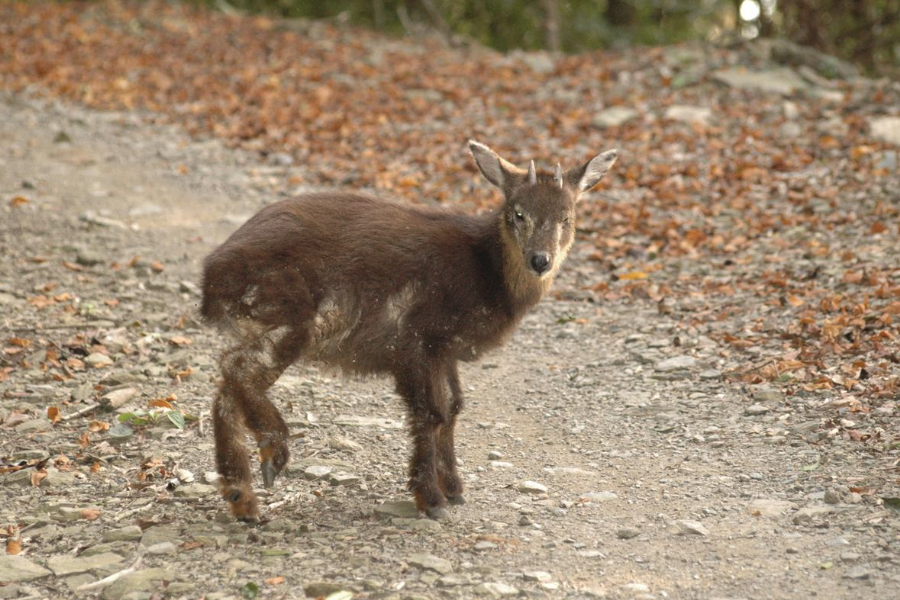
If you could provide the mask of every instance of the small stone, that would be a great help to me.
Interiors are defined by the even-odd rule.
[[[777,516],[788,512],[794,505],[790,502],[782,500],[768,499],[758,499],[753,501],[747,506],[751,514],[757,514],[761,516]]]
[[[510,585],[498,582],[485,582],[476,587],[474,591],[480,595],[486,595],[497,598],[504,596],[516,596],[520,593],[518,589]]]
[[[787,68],[781,68],[763,72],[754,72],[741,68],[730,68],[713,73],[714,79],[731,87],[743,89],[756,89],[761,91],[775,93],[787,96],[799,90],[807,88],[808,84],[794,70]]]
[[[493,450],[489,452],[488,457],[489,460],[499,460],[503,458],[503,454],[501,452],[494,450]]]
[[[715,369],[708,369],[700,372],[699,376],[701,380],[716,380],[722,378],[722,373]]]
[[[143,532],[139,526],[133,525],[117,529],[109,530],[102,533],[102,539],[104,542],[125,541],[136,541],[141,539]]]
[[[581,498],[588,501],[597,502],[603,502],[617,499],[618,497],[615,493],[607,491],[599,491],[597,492],[590,492],[582,495]]]
[[[834,505],[842,503],[844,495],[838,490],[834,489],[830,489],[825,491],[823,499],[826,504]]]
[[[0,555],[0,582],[9,583],[22,582],[34,580],[49,576],[53,573],[22,556],[16,555]]]
[[[665,119],[690,123],[699,123],[704,125],[708,124],[712,116],[712,110],[708,107],[702,107],[683,105],[672,105],[666,111],[664,115]]]
[[[358,484],[361,480],[360,476],[353,475],[342,471],[329,475],[329,483],[333,486],[349,486]]]
[[[525,481],[521,483],[517,488],[520,493],[533,494],[546,494],[548,490],[547,487],[539,483],[531,481]]]
[[[418,519],[420,515],[416,505],[410,501],[392,501],[381,504],[374,509],[375,515],[384,518],[395,518]]]
[[[77,251],[76,258],[76,263],[88,267],[106,263],[106,257],[102,254],[90,248],[82,248]]]
[[[697,365],[697,360],[691,356],[683,355],[676,356],[666,359],[660,362],[655,366],[655,370],[659,372],[668,372],[691,368]]]
[[[326,597],[326,598],[332,594],[347,590],[346,586],[340,584],[328,582],[316,582],[305,585],[303,589],[307,597],[315,598]]]
[[[869,123],[872,136],[876,139],[880,141],[895,145],[900,146],[900,117],[890,116],[885,117],[872,118]]]
[[[633,593],[649,593],[650,589],[647,584],[639,583],[630,583],[622,586],[623,590]]]
[[[492,542],[486,541],[478,541],[474,546],[475,551],[484,551],[496,549],[498,548],[498,545]]]
[[[700,522],[689,520],[681,520],[676,522],[679,528],[681,534],[701,535],[705,536],[709,534],[709,531]]]
[[[469,579],[464,576],[456,574],[449,574],[441,577],[436,581],[439,587],[452,587],[464,585],[468,585],[470,583]]]
[[[215,486],[199,483],[195,483],[177,487],[174,492],[174,496],[185,498],[198,498],[213,494],[218,490]]]
[[[88,572],[98,570],[105,570],[122,562],[124,558],[118,554],[110,553],[103,553],[101,554],[85,557],[76,557],[69,555],[52,556],[47,561],[47,567],[57,576]]]
[[[333,472],[333,467],[321,465],[315,465],[306,468],[303,472],[304,479],[313,480],[323,479]]]
[[[146,548],[162,542],[169,541],[175,543],[180,542],[181,536],[180,528],[175,526],[160,525],[146,529],[143,533],[141,540],[141,546]]]
[[[431,554],[416,554],[411,556],[407,559],[407,563],[413,566],[426,570],[431,570],[439,573],[443,575],[449,573],[453,570],[452,563],[448,560],[432,555]]]
[[[623,539],[625,540],[634,538],[640,535],[640,530],[633,528],[622,528],[617,530],[616,535],[619,539]]]
[[[851,552],[843,552],[840,556],[841,561],[847,563],[855,563],[859,561],[861,557],[859,554]]]
[[[533,71],[538,74],[549,74],[554,72],[556,67],[556,62],[552,55],[546,52],[535,51],[537,52],[522,52],[518,53],[519,59],[529,67]]]
[[[87,356],[84,360],[85,363],[92,367],[97,369],[112,365],[113,362],[108,355],[96,352]]]
[[[134,388],[125,388],[109,392],[101,397],[100,402],[102,408],[107,411],[111,411],[119,408],[125,404],[135,396],[138,392],[138,390]]]
[[[175,544],[171,542],[161,542],[146,548],[146,553],[153,555],[175,555],[177,551]]]
[[[593,126],[600,128],[606,128],[619,126],[637,117],[640,114],[635,109],[619,106],[614,106],[600,111],[594,115],[591,122]]]
[[[494,460],[488,463],[491,468],[496,469],[506,469],[513,468],[514,464],[509,462],[499,461]]]
[[[547,582],[551,581],[552,577],[550,573],[542,571],[531,571],[523,573],[523,578],[528,581]]]
[[[748,416],[757,416],[765,414],[769,412],[769,408],[765,406],[758,404],[754,404],[745,408],[744,414]]]

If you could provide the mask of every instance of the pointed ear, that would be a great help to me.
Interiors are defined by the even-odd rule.
[[[566,181],[575,187],[580,191],[585,191],[591,188],[595,185],[604,177],[608,170],[615,162],[617,158],[617,150],[610,150],[597,155],[581,166],[570,170],[565,174]]]
[[[492,184],[501,189],[506,189],[513,179],[524,176],[524,172],[513,165],[501,157],[487,146],[473,140],[469,140],[468,145],[477,165],[482,173]]]

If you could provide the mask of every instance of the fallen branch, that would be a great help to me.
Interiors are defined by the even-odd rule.
[[[99,408],[100,404],[98,403],[93,403],[71,414],[66,415],[62,417],[62,421],[67,421],[81,416],[98,408]]]

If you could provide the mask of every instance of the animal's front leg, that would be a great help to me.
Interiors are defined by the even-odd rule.
[[[438,476],[440,485],[443,492],[450,504],[460,505],[466,503],[463,494],[463,485],[457,469],[457,462],[455,452],[454,434],[457,417],[462,410],[464,403],[458,372],[457,363],[452,363],[447,370],[447,382],[450,392],[450,398],[447,422],[440,427],[437,438],[438,468]]]
[[[431,518],[441,520],[450,518],[446,509],[447,501],[438,483],[437,470],[437,436],[439,428],[447,422],[447,399],[445,389],[445,369],[436,361],[418,361],[413,365],[408,365],[406,371],[397,374],[397,389],[407,403],[410,430],[414,446],[409,468],[409,488],[413,493],[418,509],[424,512]]]

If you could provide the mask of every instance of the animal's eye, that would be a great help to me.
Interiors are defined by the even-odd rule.
[[[564,225],[565,224],[569,224],[570,223],[570,219],[569,217],[565,217],[563,220]]]
[[[516,210],[515,215],[516,220],[520,221],[524,221],[524,215],[521,213],[517,211]]]

